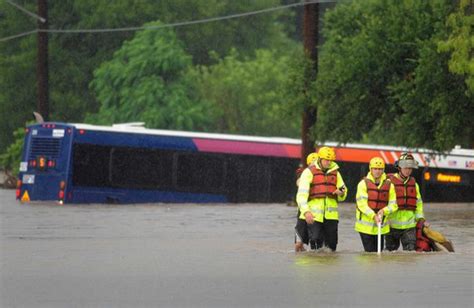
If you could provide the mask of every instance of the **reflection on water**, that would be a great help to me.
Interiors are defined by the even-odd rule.
[[[456,253],[383,252],[380,256],[375,253],[364,253],[358,234],[354,230],[354,205],[342,203],[340,213],[338,251],[332,252],[324,249],[295,254],[292,250],[296,209],[280,204],[224,204],[202,205],[185,204],[107,205],[78,205],[58,206],[52,203],[20,204],[14,200],[14,191],[0,190],[0,269],[0,306],[5,307],[207,307],[264,307],[355,306],[371,307],[382,302],[385,307],[414,306],[467,307],[473,303],[474,251],[474,205],[426,205],[426,216],[432,227],[454,242]]]
[[[419,262],[424,262],[428,254],[413,252],[405,252],[389,253],[385,253],[378,255],[375,253],[366,253],[356,254],[356,260],[359,265],[372,265],[375,263],[379,264],[381,263],[385,264],[389,263],[393,263],[401,265],[413,265]],[[435,252],[430,254],[436,254]]]
[[[310,251],[299,253],[295,256],[295,265],[303,267],[324,266],[332,266],[340,264],[342,257],[341,253],[325,251],[322,249],[318,251]]]
[[[306,267],[316,269],[321,266],[328,267],[343,267],[352,264],[359,267],[372,267],[376,265],[385,265],[392,264],[402,266],[407,265],[412,267],[419,263],[425,263],[429,262],[429,258],[443,258],[444,252],[424,252],[420,253],[416,252],[401,251],[395,252],[382,252],[381,256],[376,253],[360,252],[350,252],[346,251],[340,252],[330,252],[323,249],[316,251],[308,251],[295,254],[294,263],[297,267],[305,268]]]

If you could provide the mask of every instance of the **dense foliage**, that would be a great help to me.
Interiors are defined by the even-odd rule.
[[[453,75],[448,69],[449,54],[437,52],[437,45],[449,35],[445,20],[453,10],[451,2],[441,0],[425,1],[405,1],[371,0],[342,4],[326,15],[324,33],[327,40],[321,51],[319,73],[315,88],[318,110],[318,121],[314,129],[317,139],[329,139],[344,142],[361,140],[378,143],[433,148],[441,150],[452,148],[456,143],[467,147],[472,146],[473,134],[474,105],[461,75]]]
[[[465,81],[468,87],[467,95],[473,98],[474,92],[474,10],[474,6],[471,0],[459,0],[459,9],[457,10],[448,17],[447,24],[449,28],[449,36],[447,40],[438,42],[439,50],[451,52],[451,56],[449,62],[449,69],[451,72],[465,76]]]
[[[299,116],[300,110],[293,98],[287,97],[288,87],[291,81],[288,69],[294,62],[290,56],[280,56],[278,52],[273,50],[257,50],[255,59],[248,59],[240,60],[236,50],[213,66],[201,66],[194,72],[192,80],[197,81],[195,88],[198,89],[198,96],[209,104],[213,131],[232,133],[238,133],[277,136],[297,136],[300,128]],[[301,56],[302,52],[295,50],[293,54]]]
[[[164,23],[172,23],[196,20],[247,12],[280,5],[280,0],[231,1],[205,0],[166,0],[162,1],[148,0],[138,1],[130,0],[112,1],[76,0],[63,0],[61,1],[48,1],[48,21],[50,29],[91,29],[141,27],[146,23],[159,20]],[[109,61],[124,42],[135,36],[136,31],[85,33],[59,33],[49,34],[49,83],[51,120],[69,122],[82,122],[87,114],[97,112],[102,103],[88,87],[94,77],[93,72],[105,62]],[[213,51],[224,57],[232,48],[237,48],[242,56],[252,56],[255,49],[272,47],[284,51],[289,42],[286,33],[294,28],[292,24],[279,22],[282,20],[290,20],[291,10],[280,10],[270,13],[227,20],[180,27],[174,29],[183,47],[194,63],[201,65],[210,63],[209,53]],[[26,120],[32,119],[32,111],[36,110],[36,35],[32,34],[0,43],[0,154],[13,140],[13,132],[16,128],[24,126]],[[4,1],[0,1],[0,38],[36,29],[36,20]],[[18,3],[31,12],[36,12],[36,1]]]
[[[139,32],[132,40],[126,42],[114,55],[112,60],[103,63],[94,73],[95,78],[91,84],[101,105],[98,113],[91,116],[86,120],[90,122],[109,125],[114,123],[140,121],[145,122],[148,127],[154,127],[180,129],[194,129],[204,126],[208,119],[205,106],[193,100],[190,85],[184,73],[191,67],[191,57],[186,54],[172,30],[168,29],[148,30]],[[159,23],[152,23],[151,25],[159,25]]]
[[[21,158],[21,154],[23,149],[25,133],[25,128],[19,128],[12,133],[16,141],[9,145],[7,149],[4,153],[0,155],[0,170],[4,169],[6,171],[14,176],[16,176],[19,172],[19,167]]]
[[[93,33],[55,33],[49,35],[50,119],[57,121],[105,123],[145,121],[148,127],[298,137],[302,107],[315,107],[318,112],[313,134],[319,140],[351,141],[423,147],[446,150],[459,143],[464,147],[473,147],[474,96],[473,5],[469,0],[450,1],[446,0],[364,0],[339,3],[325,14],[323,24],[324,44],[320,46],[318,76],[312,87],[308,87],[311,63],[302,55],[301,42],[293,40],[297,21],[294,16],[301,16],[301,10],[279,10],[268,13],[206,23],[152,30]],[[66,0],[49,2],[49,27],[56,29],[75,29],[139,27],[203,19],[252,11],[295,2],[289,0],[223,1],[214,0],[118,1]],[[0,43],[0,154],[16,140],[13,133],[27,121],[36,107],[36,35],[27,35]],[[0,38],[36,28],[36,21],[5,2],[0,2]],[[36,11],[36,2],[27,2],[24,6],[31,11]]]

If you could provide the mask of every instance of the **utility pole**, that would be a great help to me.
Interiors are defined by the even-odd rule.
[[[305,92],[310,93],[309,89],[312,82],[316,79],[318,63],[318,51],[319,23],[319,3],[312,3],[304,6],[303,34],[304,38],[304,46],[305,56],[311,60],[312,66],[305,76]],[[312,106],[308,106],[303,109],[302,121],[301,138],[302,142],[301,153],[301,163],[306,166],[306,158],[308,154],[314,151],[314,140],[310,137],[309,132],[310,128],[316,123],[317,111],[316,107]]]
[[[48,17],[47,0],[37,0],[38,10],[38,15],[43,19],[38,21],[37,53],[37,105],[38,111],[43,117],[45,121],[49,121],[49,93],[48,78],[49,80],[48,71],[48,33],[42,30],[48,30]]]

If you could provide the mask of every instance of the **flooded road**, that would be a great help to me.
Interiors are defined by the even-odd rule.
[[[359,236],[353,229],[354,219],[354,204],[341,204],[338,253],[308,252],[297,254],[293,253],[293,231],[296,209],[282,204],[197,205],[193,204],[103,205],[74,205],[60,206],[53,203],[19,204],[15,199],[13,190],[0,190],[0,307],[271,307],[335,306],[394,307],[471,307],[474,302],[474,204],[425,204],[425,214],[435,230],[440,231],[453,242],[457,253],[384,253],[380,256],[364,253]]]

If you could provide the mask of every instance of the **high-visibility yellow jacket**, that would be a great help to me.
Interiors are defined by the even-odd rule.
[[[367,184],[364,179],[359,182],[357,187],[356,200],[356,216],[355,231],[371,235],[377,235],[378,231],[378,226],[374,219],[376,213],[368,204],[368,197]],[[388,215],[397,211],[398,207],[396,203],[396,195],[394,186],[391,182],[390,186],[387,205],[383,208],[384,216],[382,223],[381,234],[387,234],[390,230],[390,226],[386,223]],[[376,186],[380,189],[387,177],[387,176],[384,172],[380,179],[380,183]],[[367,176],[367,179],[374,183],[376,183],[370,171]]]
[[[327,197],[315,198],[308,201],[310,188],[313,178],[313,174],[309,168],[306,168],[300,176],[296,198],[298,206],[300,210],[300,219],[305,219],[304,214],[309,211],[313,213],[314,220],[322,223],[325,220],[338,220],[338,202],[344,201],[347,196],[347,188],[345,188],[343,195],[332,198]],[[336,185],[339,189],[346,186],[338,170],[337,173],[337,180]],[[339,169],[339,165],[332,161],[327,171],[323,171],[326,174]],[[314,164],[316,168],[322,171],[320,164],[316,161]]]
[[[401,210],[401,209],[394,213],[390,214],[388,218],[388,222],[391,228],[400,229],[404,229],[415,228],[418,220],[424,219],[423,207],[423,203],[420,192],[419,185],[415,182],[416,190],[416,195],[417,199],[416,206],[416,211],[410,210]],[[401,178],[398,173],[394,175],[401,180]],[[405,183],[410,179],[408,178],[403,182]]]

